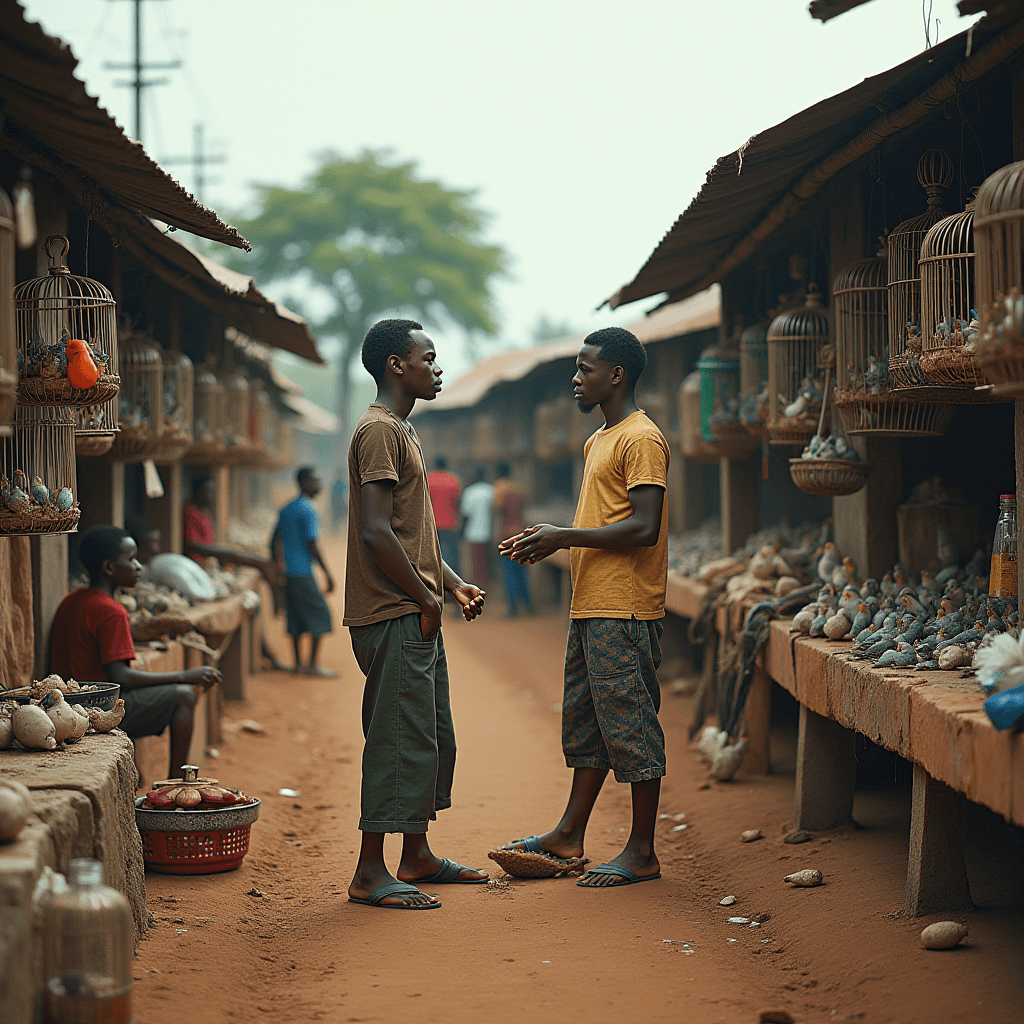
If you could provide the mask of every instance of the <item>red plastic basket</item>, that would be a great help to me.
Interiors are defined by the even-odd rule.
[[[238,827],[220,830],[198,831],[140,831],[145,864],[154,871],[173,874],[201,874],[231,871],[238,868],[248,850],[251,825],[247,824]]]

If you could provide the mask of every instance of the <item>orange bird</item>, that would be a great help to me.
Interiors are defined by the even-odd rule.
[[[78,339],[71,339],[66,343],[65,350],[68,360],[67,377],[73,386],[82,390],[87,390],[95,385],[99,376],[99,370],[91,354],[89,347],[85,341]]]

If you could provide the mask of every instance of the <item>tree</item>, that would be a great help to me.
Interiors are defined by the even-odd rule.
[[[549,319],[546,314],[541,314],[533,329],[531,341],[536,345],[563,338],[579,333],[569,322]]]
[[[387,152],[367,150],[350,159],[329,151],[320,158],[319,165],[299,189],[257,184],[257,215],[238,224],[242,234],[254,243],[252,255],[236,259],[236,265],[264,283],[279,282],[304,283],[329,302],[330,312],[312,326],[318,337],[340,341],[335,404],[339,417],[339,471],[344,472],[351,409],[350,374],[353,361],[369,326],[384,316],[406,316],[434,324],[452,322],[470,333],[495,333],[490,285],[506,268],[506,256],[501,246],[485,244],[481,237],[488,218],[474,203],[475,192],[451,189],[418,175],[415,162],[395,162]]]

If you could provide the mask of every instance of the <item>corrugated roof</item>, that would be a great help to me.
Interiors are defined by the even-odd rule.
[[[161,169],[145,152],[141,144],[130,139],[73,74],[78,62],[67,44],[46,34],[38,23],[26,21],[24,9],[14,0],[0,0],[0,145],[5,134],[21,149],[39,150],[81,176],[96,205],[102,207],[105,201],[154,217],[195,234],[239,248],[250,249],[249,243]]]
[[[528,348],[506,349],[483,360],[445,386],[440,395],[430,403],[421,403],[416,411],[420,414],[465,408],[475,405],[498,385],[523,379],[539,367],[559,359],[575,357],[586,336],[579,334]],[[719,326],[720,316],[720,289],[716,285],[679,303],[661,307],[653,313],[626,326],[645,344]]]
[[[858,157],[857,147],[879,143],[912,115],[920,116],[934,100],[936,110],[944,101],[939,94],[957,80],[949,73],[963,60],[972,30],[968,30],[850,89],[815,104],[778,125],[754,136],[736,151],[721,158],[708,173],[706,183],[685,212],[676,222],[634,278],[607,301],[613,307],[666,292],[671,300],[691,294],[724,276],[726,260],[764,240],[832,175]],[[982,66],[986,51],[1003,61],[1020,47],[1021,23],[994,38],[987,21],[973,27],[972,56],[962,67],[964,87],[972,80],[970,69]],[[930,88],[938,86],[923,105],[915,101]]]

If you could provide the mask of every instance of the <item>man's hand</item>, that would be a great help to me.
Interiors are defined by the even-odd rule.
[[[430,603],[421,605],[421,633],[424,641],[433,640],[440,628],[442,615],[442,606],[436,599],[431,598]]]
[[[183,681],[189,684],[201,686],[204,692],[208,690],[222,679],[221,672],[212,666],[203,666],[185,671],[182,677]]]
[[[335,581],[332,575],[328,573],[325,573],[326,578],[325,583],[325,593],[330,594],[334,592],[335,588]]]
[[[485,592],[475,585],[464,583],[459,586],[452,588],[451,591],[461,606],[464,617],[467,621],[471,621],[476,617],[482,614],[485,597]]]
[[[523,564],[532,564],[550,555],[566,546],[564,542],[565,529],[548,524],[541,524],[527,528],[521,533],[499,543],[499,553]]]

